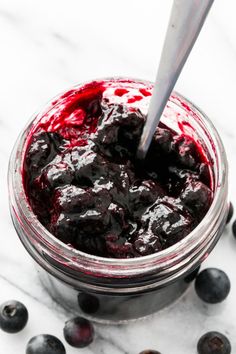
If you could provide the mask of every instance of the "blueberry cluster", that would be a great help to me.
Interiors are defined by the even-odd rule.
[[[103,100],[100,108],[95,111],[100,113],[96,119],[97,125],[91,134],[77,133],[76,145],[70,134],[65,134],[65,130],[73,135],[73,128],[64,127],[64,131],[49,132],[41,130],[32,135],[25,157],[25,187],[32,208],[42,224],[61,241],[87,253],[105,257],[126,258],[148,255],[166,248],[179,241],[195,228],[202,219],[209,208],[212,200],[210,185],[209,167],[205,162],[193,138],[178,134],[162,124],[158,128],[153,139],[147,158],[141,165],[135,159],[135,155],[145,119],[142,113],[137,109],[115,104],[109,104]],[[90,112],[90,124],[94,123]]]
[[[24,304],[15,300],[10,300],[0,305],[0,329],[8,333],[17,333],[24,329],[28,321],[28,311]],[[78,348],[83,348],[91,344],[94,338],[94,329],[91,322],[82,317],[76,317],[66,321],[63,332],[65,340],[72,346]],[[47,334],[41,334],[31,338],[27,344],[26,350],[25,354],[66,354],[65,348],[62,342],[55,336]]]

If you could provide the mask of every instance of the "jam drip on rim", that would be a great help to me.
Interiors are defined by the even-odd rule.
[[[79,90],[73,89],[62,96],[44,113],[29,139],[25,156],[23,177],[26,193],[32,209],[42,224],[59,239],[77,249],[90,254],[106,257],[127,258],[143,256],[158,252],[180,241],[198,225],[211,205],[212,197],[209,168],[200,149],[191,137],[179,134],[161,123],[156,132],[146,159],[141,165],[135,159],[136,150],[146,118],[139,109],[127,104],[111,103],[103,94],[104,86],[95,82],[86,86]],[[150,95],[148,90],[141,88],[135,96],[126,98],[128,103],[139,100]],[[119,97],[130,94],[128,89],[116,89],[115,94]]]

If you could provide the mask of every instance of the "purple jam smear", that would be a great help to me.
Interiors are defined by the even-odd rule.
[[[127,95],[127,105],[111,102],[104,95],[105,89],[101,83],[94,82],[85,86],[80,90],[71,90],[52,103],[51,107],[41,117],[32,131],[27,143],[23,169],[23,179],[26,193],[31,207],[41,223],[57,238],[70,246],[87,253],[103,257],[124,258],[140,257],[161,251],[181,240],[195,228],[206,214],[212,202],[211,177],[208,164],[200,146],[189,136],[177,133],[161,123],[157,129],[145,161],[141,164],[136,161],[135,154],[146,117],[139,109],[129,104],[151,95],[150,91],[144,88],[139,89],[133,96],[129,96],[129,90],[122,88],[114,90],[114,95],[121,97]]]

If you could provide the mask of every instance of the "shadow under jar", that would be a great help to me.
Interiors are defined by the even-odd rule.
[[[174,92],[171,96],[162,118],[162,122],[175,131],[191,136],[200,146],[210,169],[213,198],[212,204],[203,219],[193,231],[180,241],[168,248],[156,253],[141,257],[125,259],[105,258],[84,253],[62,242],[55,237],[41,224],[29,205],[23,182],[23,168],[26,149],[29,138],[42,120],[48,123],[64,105],[67,99],[75,94],[82,94],[89,83],[78,85],[51,101],[45,109],[30,121],[17,140],[10,159],[9,172],[9,185],[10,207],[12,218],[16,231],[27,251],[35,261],[41,281],[53,299],[74,313],[82,314],[94,320],[106,323],[117,323],[146,316],[159,310],[175,301],[188,287],[191,274],[208,255],[217,242],[224,229],[228,210],[228,168],[224,148],[217,132],[209,119],[195,105],[179,94]],[[92,85],[103,86],[103,97],[121,104],[139,108],[143,114],[147,114],[147,110],[153,83],[134,79],[120,78],[93,81]]]

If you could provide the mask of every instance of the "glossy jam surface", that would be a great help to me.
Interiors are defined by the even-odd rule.
[[[32,129],[27,142],[23,170],[23,177],[26,193],[32,209],[42,224],[61,241],[87,253],[105,257],[126,258],[143,256],[163,250],[181,240],[199,224],[209,208],[212,201],[211,180],[209,170],[209,164],[198,143],[190,136],[173,130],[161,123],[156,132],[146,159],[141,165],[134,158],[146,117],[144,111],[136,105],[150,99],[151,89],[143,87],[133,90],[122,87],[114,89],[99,82],[93,82],[80,88],[69,91],[56,100],[41,114]]]

